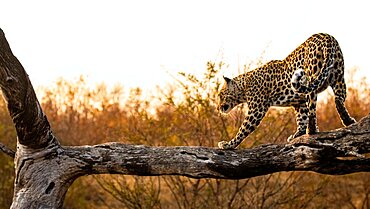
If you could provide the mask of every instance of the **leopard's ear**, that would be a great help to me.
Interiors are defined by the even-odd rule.
[[[231,83],[232,79],[231,79],[227,77],[223,76],[224,79],[228,85]]]

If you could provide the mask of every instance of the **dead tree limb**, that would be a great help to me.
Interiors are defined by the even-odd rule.
[[[14,151],[2,143],[0,143],[0,151],[4,152],[4,153],[13,158],[15,157],[15,151]]]
[[[150,176],[167,175],[180,175],[195,178],[209,178],[240,179],[284,171],[312,171],[320,173],[335,175],[370,171],[370,159],[365,154],[370,152],[370,114],[354,125],[329,132],[310,136],[303,136],[294,140],[288,144],[268,144],[250,149],[226,151],[214,148],[198,147],[154,147],[113,143],[103,144],[92,146],[81,146],[69,147],[61,146],[51,131],[49,123],[41,108],[29,79],[21,64],[13,54],[2,30],[0,28],[0,86],[18,135],[15,162],[15,187],[12,208],[62,208],[64,197],[69,187],[75,179],[83,175],[96,174],[120,174]]]

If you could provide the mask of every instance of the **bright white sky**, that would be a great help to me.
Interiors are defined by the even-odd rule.
[[[10,0],[0,2],[0,26],[4,31],[13,51],[28,72],[34,85],[49,85],[59,77],[74,78],[85,74],[90,82],[105,82],[109,84],[120,83],[125,87],[139,86],[149,88],[169,81],[168,71],[174,74],[179,71],[198,73],[203,72],[207,61],[216,59],[219,50],[223,49],[226,61],[235,67],[224,73],[229,76],[237,75],[237,65],[257,58],[268,45],[265,60],[282,59],[311,35],[318,32],[328,33],[336,37],[342,48],[347,69],[357,65],[362,73],[369,72],[370,66],[369,62],[370,36],[369,24],[370,18],[368,1],[332,1],[316,0],[302,1],[266,0],[245,1],[188,0],[184,1],[168,0],[101,1],[89,0],[65,0],[61,1],[39,0]]]

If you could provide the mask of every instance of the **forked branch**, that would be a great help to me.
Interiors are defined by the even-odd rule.
[[[111,143],[92,146],[61,147],[52,133],[48,121],[41,108],[29,79],[24,69],[12,52],[2,30],[0,28],[0,86],[11,117],[15,125],[18,137],[15,165],[16,169],[15,186],[12,208],[62,208],[64,197],[69,187],[75,179],[83,175],[108,173],[149,176],[156,175],[180,175],[195,178],[208,178],[241,179],[283,171],[312,171],[320,173],[336,175],[370,171],[370,159],[366,156],[370,151],[370,114],[354,125],[325,133],[320,133],[316,135],[299,137],[288,144],[268,144],[250,149],[230,150],[220,150],[215,148],[195,147],[154,147]],[[15,153],[1,145],[0,150],[13,157]]]

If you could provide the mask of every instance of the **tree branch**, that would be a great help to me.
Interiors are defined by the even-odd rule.
[[[353,126],[343,128],[333,131],[310,136],[306,135],[296,139],[291,144],[268,144],[250,149],[236,150],[221,150],[213,148],[197,147],[155,147],[128,145],[115,143],[92,146],[76,147],[64,147],[64,154],[77,162],[82,174],[118,173],[122,174],[151,176],[152,175],[182,175],[197,178],[214,178],[241,179],[283,171],[312,171],[325,174],[339,175],[357,172],[370,172],[370,159],[363,155],[370,152],[370,114]]]
[[[18,137],[19,143],[35,149],[45,147],[51,141],[55,141],[51,134],[49,122],[44,114],[36,97],[34,90],[26,72],[19,61],[13,54],[3,32],[0,27],[0,87],[4,98],[7,104],[10,115],[15,125]]]
[[[13,158],[15,157],[15,151],[14,151],[2,143],[0,143],[0,151],[4,152],[4,153]]]

